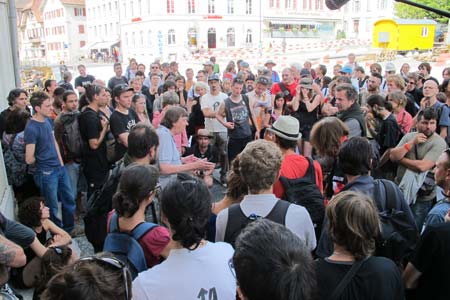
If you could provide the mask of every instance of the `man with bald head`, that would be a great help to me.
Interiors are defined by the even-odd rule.
[[[282,78],[281,82],[280,82],[273,84],[271,89],[272,107],[274,106],[274,101],[276,94],[281,92],[285,95],[283,97],[288,108],[290,108],[290,103],[292,99],[296,94],[297,81],[294,80],[293,73],[291,69],[289,68],[285,68],[282,72]]]
[[[438,101],[436,97],[439,91],[439,87],[437,82],[432,79],[424,81],[423,90],[424,97],[421,101],[421,110],[429,107],[433,108],[437,112],[438,116],[436,131],[441,137],[448,141],[448,128],[450,127],[450,123],[449,112],[448,107],[444,104]]]

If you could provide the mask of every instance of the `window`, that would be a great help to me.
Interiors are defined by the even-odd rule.
[[[234,47],[235,45],[235,32],[234,28],[228,28],[227,31],[227,47]]]
[[[195,13],[195,0],[188,0],[188,13],[192,14]]]
[[[252,13],[252,0],[246,0],[246,13],[247,15],[251,15]]]
[[[215,12],[215,0],[208,0],[208,13],[210,14],[214,14]]]
[[[140,31],[139,42],[139,44],[141,47],[144,46],[144,35],[143,31]]]
[[[315,9],[318,10],[320,9],[320,6],[322,1],[320,0],[315,0]],[[357,0],[354,1],[356,2]]]
[[[126,9],[127,5],[124,1],[123,3],[123,11],[124,17],[127,17],[127,10]]]
[[[136,46],[136,34],[134,31],[132,34],[131,42],[131,46],[134,47]]]
[[[125,45],[129,45],[128,33],[126,31],[125,36]]]
[[[108,4],[108,11],[109,15],[112,15],[112,6],[111,2],[109,3]]]
[[[359,33],[359,20],[353,20],[353,29],[354,33]]]
[[[167,13],[174,13],[174,0],[167,0]]]
[[[176,43],[175,38],[175,31],[174,29],[170,29],[168,32],[168,45],[172,45]]]
[[[290,9],[294,8],[293,7],[293,0],[285,0],[285,8]]]
[[[85,33],[84,26],[85,25],[80,25],[78,26],[79,32],[79,34],[84,34]]]
[[[115,1],[114,6],[114,14],[117,14],[118,12],[118,1]]]
[[[134,15],[134,5],[133,1],[130,1],[131,15],[132,18]]]
[[[353,10],[354,8],[354,12],[360,12],[361,8],[361,5],[360,0],[356,0],[352,3],[354,4]]]
[[[228,14],[233,14],[234,12],[234,0],[227,0],[227,10]]]
[[[141,14],[142,10],[142,0],[138,0],[138,14]]]
[[[246,43],[248,44],[252,44],[252,32],[249,28],[247,31],[246,39]]]
[[[197,32],[195,28],[190,28],[188,32],[188,44],[190,47],[194,47],[197,46]]]
[[[275,0],[269,0],[269,8],[274,8],[275,6]]]
[[[103,4],[103,11],[102,9],[103,13],[103,17],[104,15],[106,18],[107,13],[106,8],[106,4]]]
[[[427,37],[428,35],[428,27],[422,27],[422,37]]]
[[[84,41],[80,41],[80,48],[85,46],[86,44],[86,42]]]
[[[147,12],[150,16],[151,4],[151,0],[147,0]]]
[[[152,33],[150,29],[147,33],[147,41],[148,39],[147,43],[149,47],[152,45]]]

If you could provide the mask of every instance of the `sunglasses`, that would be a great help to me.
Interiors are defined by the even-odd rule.
[[[122,271],[123,281],[124,279],[125,295],[125,300],[130,300],[129,294],[130,296],[130,294],[128,286],[128,281],[131,281],[130,274],[127,266],[121,261],[113,257],[85,257],[87,258],[82,258],[77,262],[82,262],[93,261],[97,262],[101,264],[107,265],[116,269]]]

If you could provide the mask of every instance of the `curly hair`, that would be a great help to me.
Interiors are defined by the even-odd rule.
[[[26,110],[22,109],[14,109],[16,110],[12,110],[5,120],[5,124],[4,131],[7,134],[16,134],[20,132],[24,131],[27,123],[31,117],[30,113]]]
[[[248,188],[251,193],[256,193],[262,190],[270,188],[275,182],[279,173],[279,170],[281,166],[282,156],[280,149],[272,142],[264,140],[257,140],[247,144],[247,145],[240,155],[240,165],[239,169],[243,182],[245,182]]]
[[[38,197],[34,196],[36,197],[31,197],[23,201],[21,205],[19,205],[18,218],[22,224],[32,228],[38,227],[42,225],[41,218],[42,214],[41,213],[41,203],[45,203],[45,199],[42,197]]]
[[[364,258],[373,254],[375,250],[375,243],[380,231],[380,223],[377,209],[374,205],[372,199],[366,195],[358,192],[350,191],[345,191],[340,193],[332,199],[326,209],[326,215],[329,220],[329,229],[330,235],[334,243],[343,247],[348,251],[353,254],[356,260]]]

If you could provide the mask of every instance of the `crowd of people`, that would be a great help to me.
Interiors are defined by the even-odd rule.
[[[268,60],[263,67],[255,69],[243,60],[230,61],[223,72],[212,56],[196,74],[190,67],[182,75],[175,61],[168,63],[152,62],[148,73],[145,65],[132,59],[126,69],[119,62],[113,65],[111,78],[107,82],[88,74],[84,64],[77,67],[79,74],[72,85],[72,74],[65,69],[60,83],[50,78],[44,82],[43,90],[30,93],[20,88],[10,90],[7,107],[0,115],[0,133],[8,181],[12,185],[18,207],[18,223],[0,214],[0,282],[3,294],[18,298],[10,287],[35,288],[33,299],[363,299],[446,299],[445,283],[450,273],[450,262],[447,253],[450,249],[450,134],[450,68],[444,68],[442,81],[432,77],[430,63],[423,62],[415,71],[406,63],[397,71],[394,64],[372,64],[367,73],[351,53],[345,65],[335,65],[330,75],[326,66],[294,63],[279,72],[275,71],[276,62]],[[72,238],[84,234],[92,245],[95,255],[82,258]],[[227,189],[222,200],[212,203],[211,188],[216,183]]]

